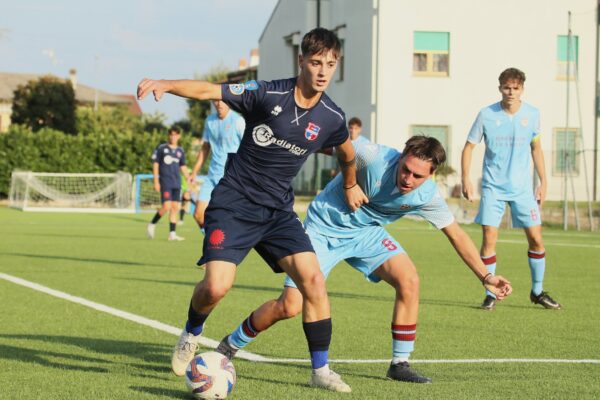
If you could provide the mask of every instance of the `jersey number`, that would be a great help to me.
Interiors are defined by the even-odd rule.
[[[387,248],[388,250],[393,251],[397,249],[397,246],[389,239],[384,239],[382,242],[383,246]]]

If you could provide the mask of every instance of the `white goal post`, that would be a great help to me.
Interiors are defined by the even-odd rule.
[[[130,213],[135,212],[132,199],[133,187],[133,182],[131,174],[123,172],[111,173],[49,173],[25,171],[14,171],[11,176],[11,182],[9,198],[9,206],[26,211],[77,212]]]

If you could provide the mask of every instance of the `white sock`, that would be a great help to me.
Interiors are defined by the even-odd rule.
[[[314,373],[320,375],[328,375],[330,372],[329,366],[328,364],[324,365],[324,366],[313,370]]]
[[[406,357],[393,357],[392,360],[392,364],[397,364],[401,362],[408,362],[408,358]]]

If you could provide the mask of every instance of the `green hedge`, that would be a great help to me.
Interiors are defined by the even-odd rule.
[[[42,172],[88,173],[93,172],[111,172],[124,171],[132,174],[152,172],[151,154],[158,144],[167,140],[167,132],[134,132],[104,133],[81,135],[68,135],[58,131],[46,128],[36,132],[22,126],[13,125],[7,134],[0,134],[0,197],[8,197],[11,172],[15,170]],[[189,166],[195,157],[190,151],[192,136],[184,133],[180,142],[186,153]]]

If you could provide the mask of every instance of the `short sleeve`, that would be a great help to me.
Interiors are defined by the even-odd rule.
[[[345,122],[345,118],[343,118],[337,130],[326,140],[322,146],[322,148],[336,147],[344,143],[349,137],[349,133]]]
[[[159,144],[154,150],[151,156],[151,160],[154,162],[158,163],[159,161],[159,150],[160,146]]]
[[[444,199],[436,192],[431,201],[420,208],[416,213],[429,222],[438,229],[442,229],[454,222],[454,217]]]
[[[210,144],[211,134],[210,135],[211,130],[209,121],[208,117],[205,121],[204,126],[202,137],[202,141]]]
[[[252,80],[244,83],[232,84],[222,84],[221,87],[222,99],[230,108],[246,117],[261,105],[267,89],[267,82]]]
[[[180,162],[180,167],[186,165],[186,161],[185,152],[180,148],[181,153]]]
[[[239,115],[236,119],[235,124],[235,125],[236,132],[241,141],[245,130],[245,119],[240,116]]]
[[[541,132],[540,112],[536,111],[534,115],[534,119],[532,122],[533,124],[532,129],[533,127],[532,137],[532,141],[536,140],[536,139],[540,136]]]
[[[472,126],[468,136],[467,141],[471,143],[477,144],[481,142],[484,133],[483,118],[481,111],[477,114],[477,117]]]
[[[379,190],[381,182],[379,181],[384,172],[387,165],[386,158],[384,154],[381,153],[385,151],[385,147],[375,144],[366,143],[355,147],[356,155],[357,181],[367,197],[372,198]]]

